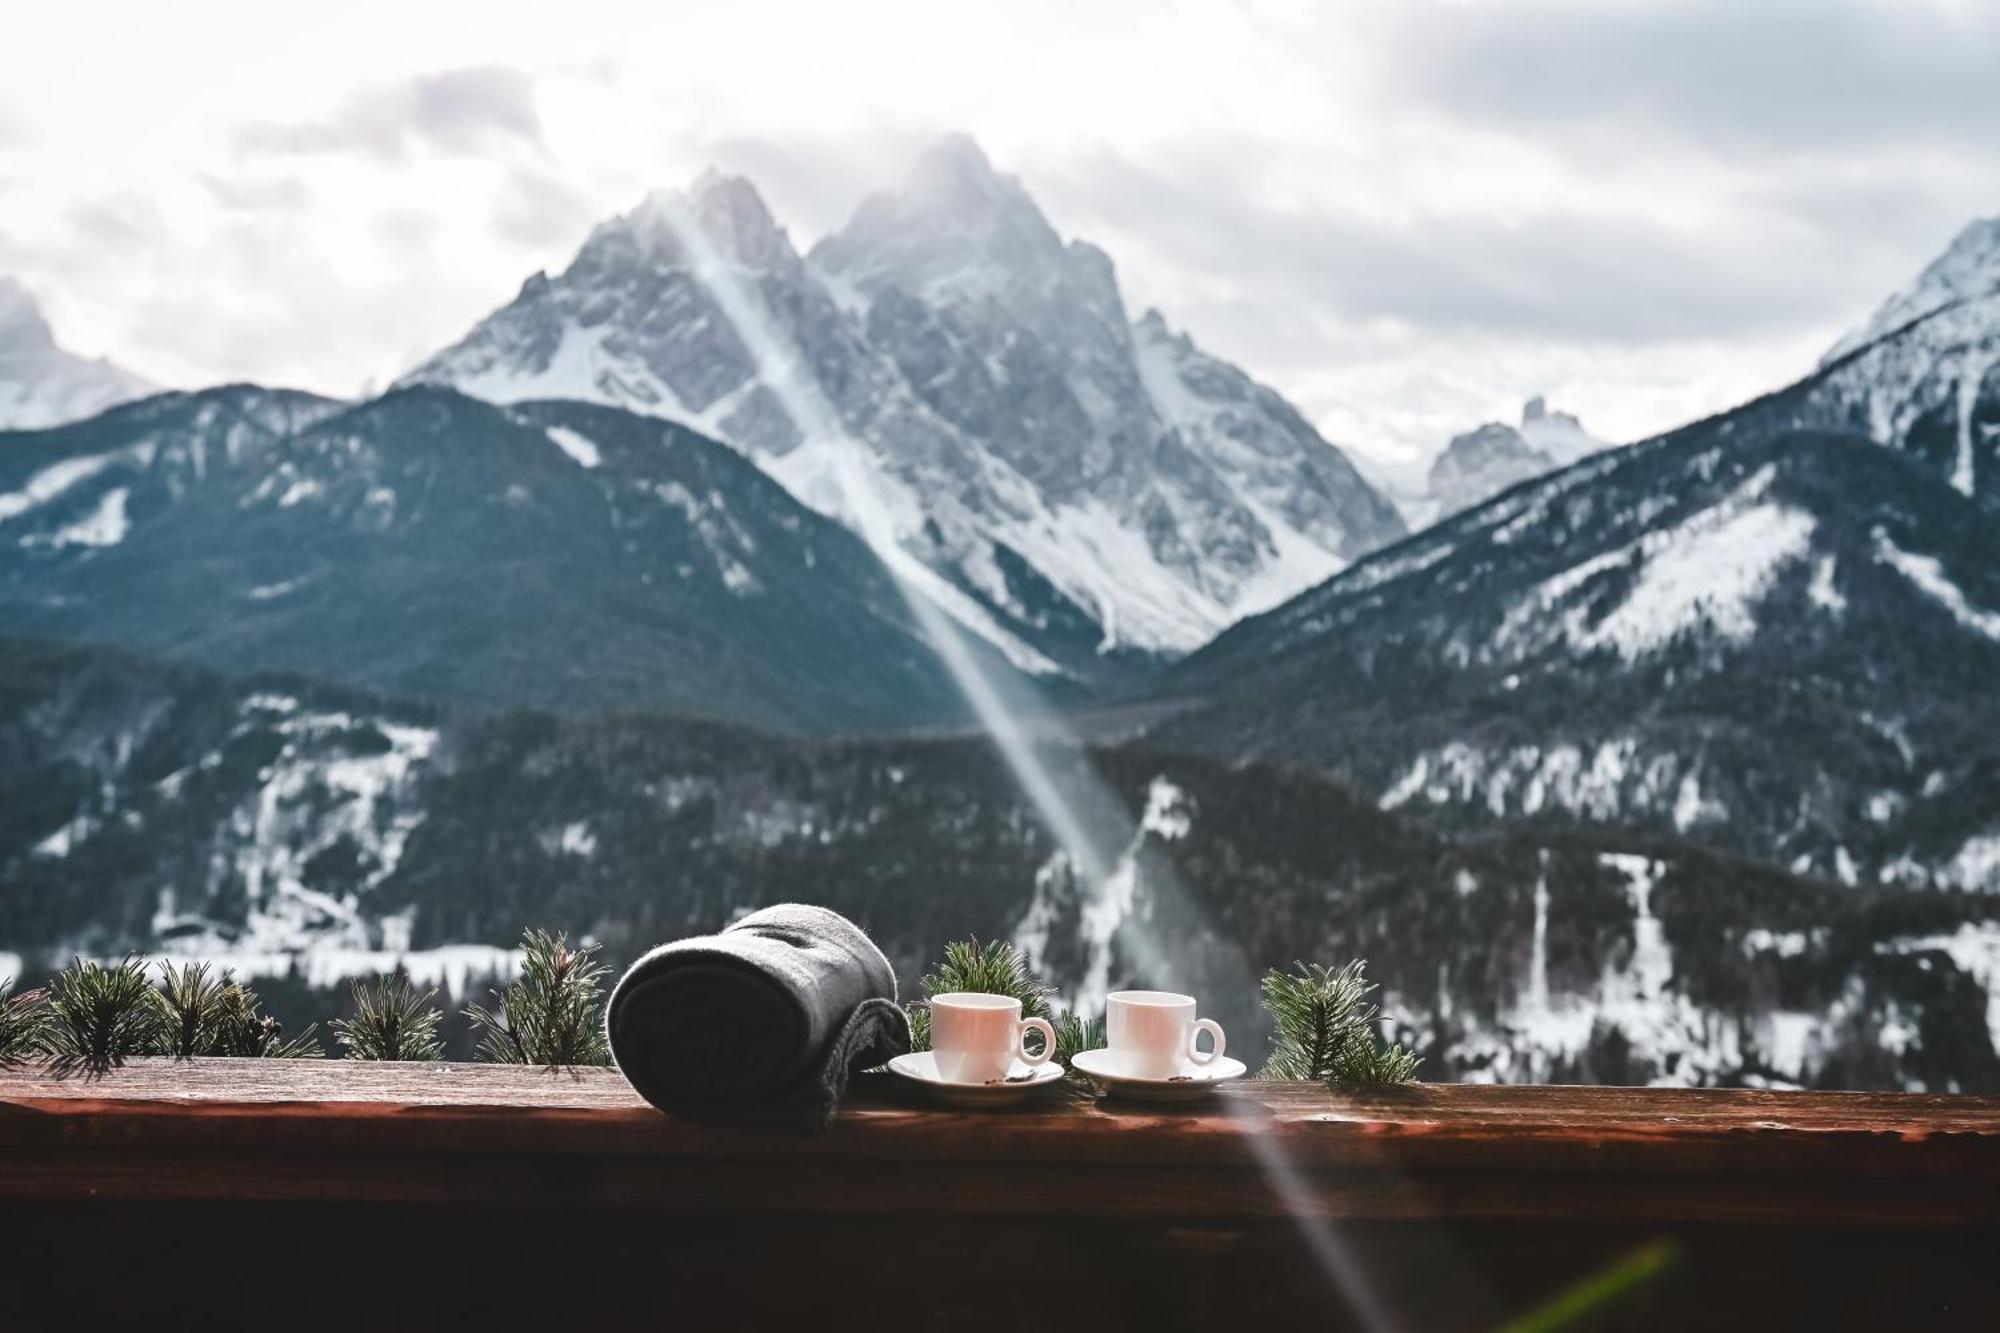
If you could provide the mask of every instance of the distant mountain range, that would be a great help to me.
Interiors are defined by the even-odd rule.
[[[293,989],[399,964],[464,993],[499,956],[463,941],[511,942],[529,924],[588,933],[618,959],[759,904],[805,896],[853,915],[880,940],[908,986],[951,937],[1014,938],[1069,1001],[1092,1009],[1108,988],[1139,982],[1194,990],[1253,1061],[1266,1037],[1253,977],[1299,958],[1370,957],[1398,1032],[1422,1053],[1425,1077],[2000,1090],[1986,995],[2000,947],[2000,897],[1927,889],[1847,887],[1793,877],[1666,837],[1551,829],[1449,838],[1334,783],[1268,766],[1224,764],[1146,748],[1050,749],[1043,756],[1060,796],[1112,835],[1117,895],[1086,895],[1007,768],[980,739],[794,742],[666,717],[585,718],[411,707],[289,678],[232,679],[104,651],[0,639],[0,939],[31,974],[77,950],[114,953],[130,946],[206,958]]]
[[[1242,614],[1270,607],[1405,532],[1397,511],[1281,396],[1172,330],[1157,312],[1129,315],[1108,256],[1085,241],[1063,241],[1016,179],[998,174],[971,140],[956,136],[927,151],[899,190],[866,200],[848,224],[801,257],[747,180],[709,175],[684,194],[659,194],[596,229],[565,273],[530,278],[517,298],[408,377],[502,402],[558,397],[604,402],[677,420],[744,449],[812,506],[874,529],[951,589],[948,608],[1027,671],[1103,681],[1128,666],[1191,651]]]
[[[1276,611],[1240,624],[1170,671],[1159,693],[1196,704],[1155,735],[1227,755],[1300,761],[1356,782],[1388,806],[1429,808],[1463,822],[1570,820],[1669,829],[1844,882],[1927,882],[2000,890],[2000,545],[1990,444],[2000,412],[2000,378],[1979,354],[2000,327],[2000,303],[1989,296],[1938,305],[1907,294],[1890,302],[1882,331],[1845,343],[1807,380],[1736,410],[1523,484],[1347,571]],[[1912,290],[1973,286],[1956,258],[1991,231],[1981,223]]]
[[[852,532],[806,508],[733,450],[671,423],[581,402],[496,407],[441,388],[402,391],[353,407],[300,394],[240,386],[150,399],[56,431],[0,435],[0,617],[12,631],[122,644],[229,669],[284,669],[461,704],[596,710],[664,709],[813,733],[963,724],[970,717],[958,687],[887,570]],[[1005,661],[974,639],[966,650],[1000,686],[1014,676]]]
[[[1590,435],[1572,414],[1550,411],[1539,395],[1525,405],[1519,427],[1492,421],[1454,437],[1429,467],[1425,492],[1400,506],[1419,530],[1519,483],[1573,463],[1607,446]]]
[[[650,197],[386,395],[356,404],[247,385],[151,396],[52,427],[0,434],[0,965],[67,952],[171,947],[317,978],[504,944],[528,923],[587,931],[619,955],[784,895],[826,900],[867,920],[909,976],[949,934],[1016,938],[1074,999],[1149,978],[1217,992],[1226,1022],[1253,1029],[1254,971],[1298,957],[1366,953],[1433,1075],[2000,1088],[2000,221],[1978,222],[1803,381],[1675,432],[1612,449],[1543,403],[1455,438],[1433,468],[1417,531],[1278,395],[1123,300],[1108,257],[1055,231],[1019,184],[955,138],[803,256],[741,179]],[[1104,874],[1091,884],[984,736],[962,687],[969,668],[1017,718],[1055,707],[1115,745],[1081,748],[1032,717],[1052,799],[1106,833]],[[91,400],[59,351],[10,398],[54,419]],[[0,341],[53,349],[34,308],[0,300]]]
[[[155,387],[143,378],[103,360],[89,360],[61,349],[33,296],[16,280],[0,275],[0,430],[34,428],[82,419],[113,405],[151,393]]]

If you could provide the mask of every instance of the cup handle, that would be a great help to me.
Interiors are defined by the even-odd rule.
[[[1056,1041],[1054,1029],[1048,1021],[1038,1018],[1029,1018],[1022,1021],[1017,1038],[1018,1055],[1022,1063],[1031,1068],[1045,1064],[1054,1057]],[[1025,1036],[1029,1030],[1039,1030],[1045,1040],[1040,1054],[1030,1054],[1026,1049]]]
[[[1225,1050],[1225,1038],[1223,1030],[1215,1021],[1203,1018],[1197,1021],[1190,1033],[1188,1058],[1195,1065],[1206,1066],[1223,1055]],[[1212,1037],[1212,1047],[1204,1053],[1198,1046],[1198,1037],[1205,1030]]]

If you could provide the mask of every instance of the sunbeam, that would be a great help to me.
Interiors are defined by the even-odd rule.
[[[1137,876],[1144,829],[1092,830],[1077,813],[1078,804],[1097,811],[1123,808],[1091,768],[1079,742],[1050,716],[1037,718],[1045,743],[1076,753],[1081,800],[1068,800],[1046,761],[931,590],[945,581],[900,546],[891,514],[865,461],[865,453],[809,376],[801,373],[799,353],[768,319],[760,302],[677,199],[662,202],[660,213],[690,264],[757,363],[761,379],[777,395],[803,440],[820,452],[840,515],[855,527],[890,573],[919,630],[936,652],[1022,791],[1082,882],[1087,918],[1117,917],[1102,946],[1109,953],[1113,937],[1129,964],[1150,980],[1163,982],[1181,971],[1156,931],[1137,914],[1109,910],[1119,875]],[[1370,1333],[1385,1333],[1394,1326],[1357,1257],[1320,1212],[1298,1166],[1261,1121],[1245,1125],[1245,1138],[1282,1206],[1292,1216],[1328,1283]],[[1212,983],[1254,989],[1257,977],[1239,947],[1217,942],[1214,956],[1203,959]],[[1148,873],[1148,891],[1197,917],[1198,908],[1168,866]]]

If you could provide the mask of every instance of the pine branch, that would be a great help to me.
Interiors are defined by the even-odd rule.
[[[912,1032],[912,1049],[919,1051],[931,1049],[928,999],[939,994],[967,992],[1005,995],[1021,1001],[1023,1017],[1053,1018],[1049,1001],[1052,990],[1042,984],[1010,941],[994,941],[984,944],[975,938],[946,944],[943,961],[919,982],[924,999],[907,1006]]]
[[[12,994],[13,978],[0,979],[0,1069],[43,1053],[50,1019],[45,991],[35,990]]]
[[[1298,962],[1293,972],[1270,971],[1262,981],[1263,1003],[1275,1020],[1276,1032],[1263,1077],[1275,1079],[1324,1082],[1332,1086],[1380,1085],[1410,1082],[1419,1061],[1400,1045],[1378,1046],[1375,1029],[1380,1010],[1366,1000],[1376,987],[1365,978],[1366,962],[1356,959],[1338,969]]]
[[[44,1043],[58,1075],[82,1069],[100,1074],[132,1057],[156,1053],[163,1045],[167,1008],[149,981],[145,961],[130,955],[120,962],[106,966],[79,958],[52,979],[47,1001],[50,1024]]]
[[[212,976],[207,962],[190,962],[177,968],[172,962],[161,964],[160,999],[165,1012],[162,1042],[162,1053],[183,1060],[211,1053],[223,1018],[222,997],[227,979]]]
[[[406,978],[384,976],[371,983],[356,982],[352,991],[356,1013],[350,1018],[334,1020],[330,1026],[350,1059],[401,1061],[426,1061],[439,1059],[444,1046],[438,1034],[443,1015],[434,1005],[435,988],[418,993]]]
[[[943,961],[919,982],[924,999],[907,1006],[914,1052],[932,1049],[928,1000],[939,993],[968,992],[1006,995],[1021,1001],[1023,1017],[1040,1017],[1053,1023],[1056,1033],[1054,1059],[1068,1070],[1071,1090],[1086,1094],[1093,1085],[1070,1066],[1076,1053],[1105,1045],[1105,1024],[1102,1016],[1087,1020],[1074,1010],[1055,1011],[1050,1001],[1055,991],[1043,983],[1012,943],[1001,940],[983,944],[974,939],[946,944]]]
[[[1056,1034],[1056,1059],[1068,1069],[1074,1056],[1084,1051],[1103,1048],[1106,1044],[1106,1025],[1103,1015],[1086,1020],[1075,1010],[1064,1010],[1055,1022]]]
[[[494,993],[497,1011],[473,1003],[464,1012],[482,1036],[477,1049],[481,1057],[496,1062],[550,1066],[605,1065],[611,1061],[602,1021],[602,982],[609,969],[595,960],[596,944],[570,950],[565,936],[530,930],[523,935],[523,968],[516,982]]]
[[[253,990],[234,981],[225,974],[219,1002],[219,1020],[207,1055],[287,1059],[320,1058],[324,1055],[312,1024],[296,1038],[285,1039],[282,1024],[274,1017],[260,1012],[260,999]]]
[[[260,1000],[253,990],[236,982],[228,972],[215,977],[206,962],[192,962],[176,968],[172,963],[162,964],[160,994],[165,1014],[161,1052],[182,1060],[205,1056],[284,1058],[316,1058],[322,1054],[312,1027],[299,1037],[286,1041],[279,1021],[260,1012]]]

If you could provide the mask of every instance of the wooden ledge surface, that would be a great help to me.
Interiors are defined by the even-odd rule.
[[[864,1076],[827,1136],[670,1119],[643,1103],[615,1071],[333,1061],[141,1060],[101,1077],[56,1077],[33,1065],[0,1072],[0,1201],[113,1198],[478,1203],[756,1211],[1173,1214],[1201,1217],[1270,1215],[1308,1197],[1327,1215],[2000,1225],[2000,1097],[1443,1084],[1344,1096],[1310,1085],[1244,1081],[1186,1108],[1047,1095],[1015,1110],[971,1112],[938,1108],[887,1076]]]

